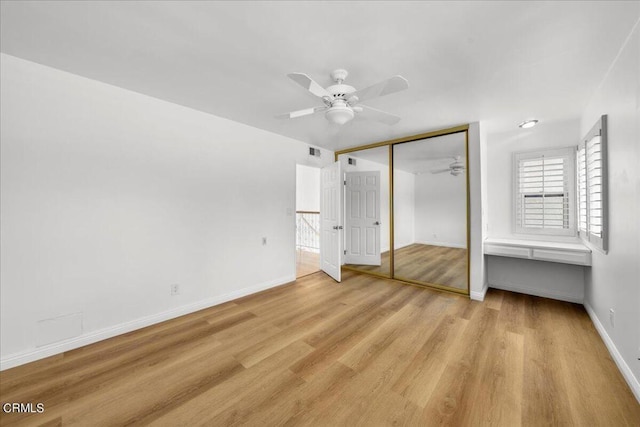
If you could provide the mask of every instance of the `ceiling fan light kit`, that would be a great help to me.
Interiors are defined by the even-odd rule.
[[[345,101],[341,100],[335,100],[331,108],[326,111],[325,116],[329,121],[335,124],[342,125],[348,122],[353,119],[355,115],[354,111]]]
[[[390,125],[397,123],[400,117],[359,104],[360,101],[394,93],[408,88],[408,81],[400,76],[395,76],[379,83],[358,91],[354,87],[343,83],[349,73],[344,69],[335,69],[330,75],[335,84],[330,86],[325,89],[305,74],[301,73],[288,74],[288,77],[321,99],[325,106],[308,108],[276,116],[280,118],[295,118],[313,114],[317,112],[325,111],[325,118],[330,122],[338,125],[342,125],[352,120],[356,114],[364,113],[363,116]]]

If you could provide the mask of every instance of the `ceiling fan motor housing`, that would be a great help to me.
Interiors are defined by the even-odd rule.
[[[344,84],[337,84],[327,87],[326,89],[333,97],[335,99],[342,99],[347,100],[350,94],[354,93],[356,91],[354,87]]]
[[[325,114],[326,119],[333,123],[342,125],[350,121],[354,118],[355,114],[350,101],[350,95],[356,91],[355,87],[342,83],[348,75],[347,71],[343,69],[336,69],[331,74],[331,78],[337,83],[326,88],[326,89],[333,98],[330,102],[330,107]],[[355,97],[353,104],[357,101],[357,97]]]

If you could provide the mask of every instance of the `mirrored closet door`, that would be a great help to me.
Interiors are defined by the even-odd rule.
[[[469,295],[469,258],[468,247],[469,235],[467,157],[468,125],[444,130],[337,152],[336,159],[341,163],[344,174],[344,268],[378,276],[392,278],[413,284],[438,288]]]
[[[394,277],[405,281],[439,287],[454,288],[465,292],[468,288],[467,277],[467,213],[466,146],[465,133],[458,133],[393,145],[394,184],[394,226],[395,232]]]

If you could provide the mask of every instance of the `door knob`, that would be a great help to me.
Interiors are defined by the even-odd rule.
[[[376,221],[375,223],[374,221],[374,225],[380,225],[381,224],[380,221]]]

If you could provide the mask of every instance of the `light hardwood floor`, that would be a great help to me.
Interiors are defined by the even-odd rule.
[[[316,272],[320,270],[320,254],[308,251],[297,249],[296,252],[296,279]]]
[[[405,279],[441,285],[459,289],[467,290],[467,249],[419,244],[412,244],[395,251],[394,265],[394,277],[401,280]],[[390,268],[389,251],[381,253],[381,266],[372,266],[351,264],[348,266],[364,271],[375,272],[386,275],[390,275]]]
[[[640,426],[640,407],[610,357],[586,313],[579,305],[490,289],[483,304],[457,295],[436,292],[347,271],[341,285],[318,272],[290,284],[0,373],[0,398],[2,402],[43,402],[44,414],[1,414],[1,425],[130,425],[187,426],[272,425],[365,426],[405,425],[498,426]]]

